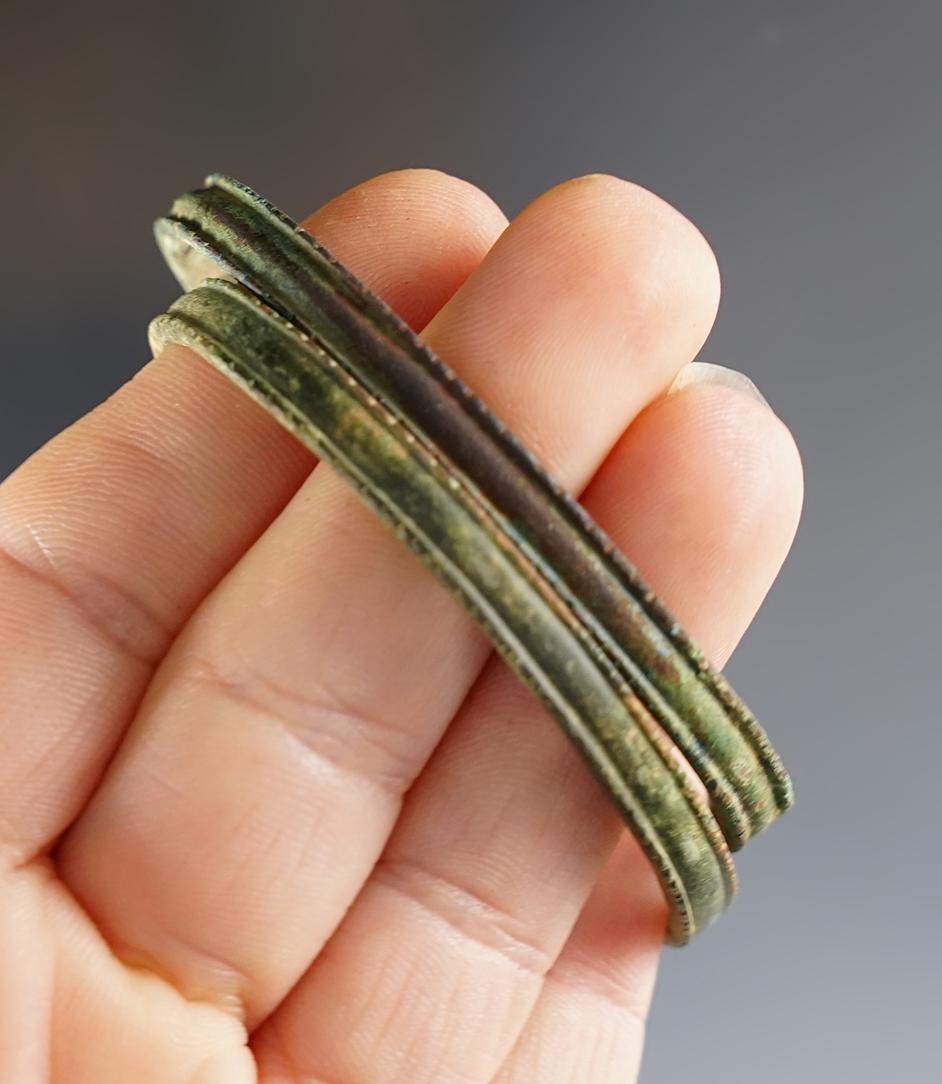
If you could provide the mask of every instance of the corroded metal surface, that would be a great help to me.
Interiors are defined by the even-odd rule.
[[[235,380],[352,483],[475,616],[507,661],[541,698],[594,770],[648,854],[673,905],[668,940],[680,945],[727,906],[737,886],[730,854],[792,804],[791,782],[757,721],[580,505],[559,487],[499,420],[393,313],[296,224],[237,181],[212,175],[203,189],[182,196],[156,225],[158,244],[187,293],[150,326],[154,351],[173,341],[191,346]],[[675,742],[708,788],[711,806],[703,804],[671,752]]]

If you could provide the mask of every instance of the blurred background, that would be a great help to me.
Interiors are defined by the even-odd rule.
[[[797,809],[740,859],[744,890],[732,913],[688,949],[666,953],[651,1023],[642,1084],[849,1081],[861,1084],[942,1077],[939,808],[942,744],[938,679],[942,524],[942,304],[940,300],[942,8],[938,3],[696,2],[293,2],[148,3],[4,4],[0,47],[4,134],[0,474],[113,390],[148,359],[145,324],[178,294],[150,238],[151,220],[212,169],[236,174],[296,217],[371,174],[413,164],[440,167],[485,187],[511,215],[553,182],[588,171],[616,172],[657,191],[700,225],[718,255],[725,286],[719,321],[701,357],[749,371],[797,436],[808,474],[805,516],[793,555],[728,672],[767,724],[797,781]]]

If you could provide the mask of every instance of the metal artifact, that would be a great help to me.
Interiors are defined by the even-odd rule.
[[[186,293],[148,329],[155,354],[172,342],[189,346],[237,383],[313,451],[345,477],[467,608],[511,667],[533,689],[592,768],[656,869],[671,907],[667,942],[682,945],[727,907],[737,888],[731,854],[792,805],[791,780],[753,715],[578,502],[555,482],[511,432],[399,318],[297,224],[238,181],[212,174],[201,189],[181,196],[155,227],[158,245]],[[703,801],[674,752],[676,745],[705,785],[710,803]]]

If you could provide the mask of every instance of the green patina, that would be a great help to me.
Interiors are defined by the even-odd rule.
[[[158,244],[187,293],[150,326],[153,348],[184,342],[234,379],[305,443],[346,477],[476,618],[508,663],[544,702],[595,772],[650,858],[672,906],[668,941],[681,945],[725,909],[737,889],[731,854],[792,804],[791,782],[758,722],[605,535],[483,403],[379,300],[297,225],[242,184],[212,175],[204,188],[180,197],[156,227]],[[673,756],[675,743],[707,787],[711,804],[704,803]]]

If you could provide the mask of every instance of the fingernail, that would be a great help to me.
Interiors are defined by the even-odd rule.
[[[683,367],[668,390],[668,395],[673,394],[690,385],[702,383],[719,384],[736,389],[752,397],[765,405],[771,406],[751,379],[740,371],[713,363],[703,362],[693,362]]]

